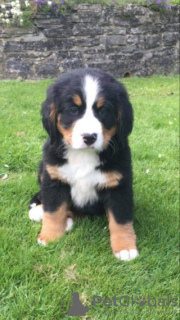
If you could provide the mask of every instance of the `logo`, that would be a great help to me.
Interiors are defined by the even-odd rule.
[[[107,309],[109,309],[105,307],[116,307],[122,313],[124,308],[126,310],[131,306],[139,305],[143,309],[144,306],[152,308],[153,307],[160,307],[160,310],[163,307],[174,307],[178,306],[178,298],[171,298],[169,295],[165,298],[153,298],[150,296],[146,297],[139,296],[137,297],[125,295],[118,297],[115,296],[111,298],[102,298],[101,296],[93,295],[91,306],[96,308],[97,312],[99,305],[103,306]],[[83,316],[89,311],[89,307],[83,305],[80,300],[78,291],[73,293],[66,294],[63,298],[59,300],[63,305],[63,313],[62,318],[70,318],[67,316]]]
[[[147,299],[144,298],[146,297],[139,296],[136,298],[132,295],[133,296],[122,295],[124,296],[118,297],[114,296],[112,299],[108,298],[102,299],[102,297],[98,296],[93,296],[93,300],[92,305],[95,306],[101,304],[102,304],[106,307],[112,306],[117,307],[127,307],[136,305],[136,304],[142,307],[146,305],[148,307],[170,307],[175,307],[178,305],[177,300],[179,299],[175,298],[170,298],[169,294],[166,298],[161,298],[157,299],[153,298],[148,295]]]
[[[70,295],[73,297],[68,300],[68,303],[65,304],[65,298],[68,294],[63,297],[63,298],[58,301],[61,301],[63,304],[63,317],[66,318],[66,316],[84,316],[89,310],[89,308],[88,307],[83,305],[80,300],[79,297],[79,293],[77,292],[75,292]]]

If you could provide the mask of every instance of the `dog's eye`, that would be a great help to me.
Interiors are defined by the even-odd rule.
[[[106,114],[108,110],[109,109],[105,107],[101,107],[100,109],[99,107],[99,114],[102,115]]]
[[[73,115],[77,115],[79,111],[77,107],[73,106],[74,107],[71,107],[68,109],[69,113]]]

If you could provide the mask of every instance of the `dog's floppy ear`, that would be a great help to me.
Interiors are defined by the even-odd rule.
[[[43,102],[41,111],[42,117],[43,126],[49,135],[52,143],[55,141],[56,141],[58,133],[57,126],[57,108],[55,102],[54,102],[53,85],[49,87],[47,91],[47,97],[45,101]]]
[[[119,95],[118,99],[119,107],[118,126],[118,136],[119,140],[123,143],[125,142],[128,136],[131,132],[133,127],[133,111],[131,103],[130,103],[128,95],[124,87],[121,86]]]

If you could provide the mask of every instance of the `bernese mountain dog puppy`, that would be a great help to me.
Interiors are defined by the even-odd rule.
[[[42,218],[42,229],[38,236],[38,243],[45,245],[50,241],[60,238],[66,230],[70,230],[76,217],[86,215],[107,214],[110,234],[110,240],[112,251],[116,257],[122,260],[130,260],[139,255],[136,244],[136,237],[133,227],[133,201],[132,178],[131,155],[128,143],[128,135],[132,132],[133,120],[133,110],[126,91],[122,84],[117,81],[110,75],[102,71],[90,68],[71,71],[63,75],[48,88],[46,99],[42,105],[42,122],[49,136],[43,148],[43,158],[40,164],[38,178],[41,190],[31,199],[29,215],[31,220],[40,221]]]

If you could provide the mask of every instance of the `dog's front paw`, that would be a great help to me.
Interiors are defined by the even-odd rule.
[[[110,238],[112,251],[116,258],[121,259],[119,260],[127,261],[131,260],[135,258],[139,255],[136,244],[136,237],[133,226],[132,222],[128,222],[123,224],[118,223],[115,219],[112,213],[110,211],[109,216],[109,220]]]
[[[47,240],[43,239],[43,238],[40,233],[37,238],[37,241],[39,245],[46,246],[48,242]]]
[[[67,215],[66,217],[67,213],[65,213],[64,216],[62,212],[53,214],[45,213],[43,215],[43,220],[41,232],[39,234],[37,238],[37,242],[41,245],[45,245],[49,243],[51,241],[57,240],[61,237],[62,237],[65,232],[65,231],[69,231],[72,227],[74,222],[72,212],[68,211],[69,216],[71,214],[72,217],[68,216]]]
[[[35,203],[34,203],[30,205],[29,215],[29,219],[37,222],[41,221],[43,217],[43,209],[42,204],[38,205]]]
[[[137,249],[131,249],[127,250],[122,250],[118,252],[114,252],[115,257],[119,259],[124,261],[128,261],[133,259],[137,257],[139,254]]]
[[[37,241],[39,245],[46,246],[48,243],[49,242],[55,239],[52,239],[48,238],[45,234],[44,236],[42,232],[40,233],[39,233],[37,237]]]
[[[46,232],[46,229],[45,231],[43,227],[41,231],[38,235],[37,240],[38,244],[45,246],[50,242],[57,240],[61,237],[62,237],[63,233],[58,230],[47,230],[50,232]]]
[[[62,238],[63,232],[62,234],[61,230],[55,229],[57,230],[53,229],[45,230],[46,229],[42,227],[42,229],[40,233],[38,235],[37,240],[38,244],[45,246],[50,242],[53,241],[58,240],[61,236]]]

